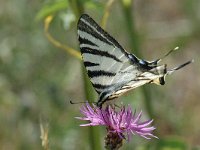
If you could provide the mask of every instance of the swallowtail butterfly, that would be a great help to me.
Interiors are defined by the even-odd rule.
[[[99,95],[97,106],[101,108],[103,103],[118,97],[124,93],[130,90],[138,87],[143,85],[147,83],[155,83],[161,85],[165,85],[165,76],[191,63],[193,61],[189,61],[175,68],[168,70],[166,64],[162,65],[158,65],[161,59],[159,59],[152,61],[146,61],[138,58],[133,54],[130,53],[123,49],[121,45],[111,36],[105,31],[90,17],[86,14],[83,14],[80,18],[78,22],[78,39],[80,43],[80,48],[84,63],[86,69],[91,82],[96,91]],[[164,56],[166,56],[174,50],[172,50]]]

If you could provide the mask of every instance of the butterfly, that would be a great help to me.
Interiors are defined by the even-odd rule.
[[[99,96],[98,97],[97,106],[101,108],[104,103],[108,101],[112,100],[120,96],[126,92],[148,83],[154,83],[160,85],[165,85],[165,76],[170,74],[179,69],[191,63],[193,61],[189,61],[177,67],[168,70],[166,64],[162,65],[158,65],[159,62],[173,51],[177,49],[176,48],[168,52],[163,58],[157,59],[153,61],[148,61],[137,58],[135,55],[128,52],[111,36],[105,31],[87,14],[83,14],[80,18],[77,25],[78,31],[78,36],[79,44],[84,64],[91,82]]]

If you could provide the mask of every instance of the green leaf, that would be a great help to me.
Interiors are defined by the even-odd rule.
[[[37,20],[35,21],[38,21],[49,15],[53,14],[59,11],[67,8],[68,6],[68,1],[66,0],[59,0],[61,1],[57,1],[48,5],[45,5],[37,14],[35,19]]]

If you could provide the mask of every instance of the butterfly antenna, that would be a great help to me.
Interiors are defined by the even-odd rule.
[[[98,102],[84,102],[86,101],[82,102],[74,102],[70,100],[70,104],[86,104],[87,103],[92,104],[96,104]]]
[[[188,65],[189,65],[189,64],[194,62],[194,60],[189,60],[191,61],[187,61],[187,62],[176,67],[167,71],[167,74],[170,74],[177,70],[178,70]]]
[[[159,63],[159,62],[173,52],[179,49],[179,47],[175,47],[175,48],[169,51],[162,57],[156,60],[155,62]]]

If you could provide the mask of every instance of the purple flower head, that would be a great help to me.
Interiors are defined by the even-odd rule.
[[[126,138],[126,136],[128,140],[130,139],[132,134],[136,134],[147,139],[151,139],[152,137],[157,138],[157,137],[152,134],[153,130],[155,130],[155,127],[151,126],[150,126],[153,121],[154,120],[150,120],[142,122],[140,120],[142,115],[142,111],[137,115],[135,115],[137,114],[132,112],[131,108],[129,105],[126,109],[124,105],[120,110],[117,111],[114,107],[113,107],[109,105],[105,109],[101,109],[94,105],[90,106],[87,102],[86,105],[83,105],[80,110],[84,117],[75,117],[78,119],[83,120],[87,120],[90,122],[87,124],[83,124],[79,126],[93,126],[102,125],[107,127],[108,133],[111,133],[116,134],[122,139]]]

